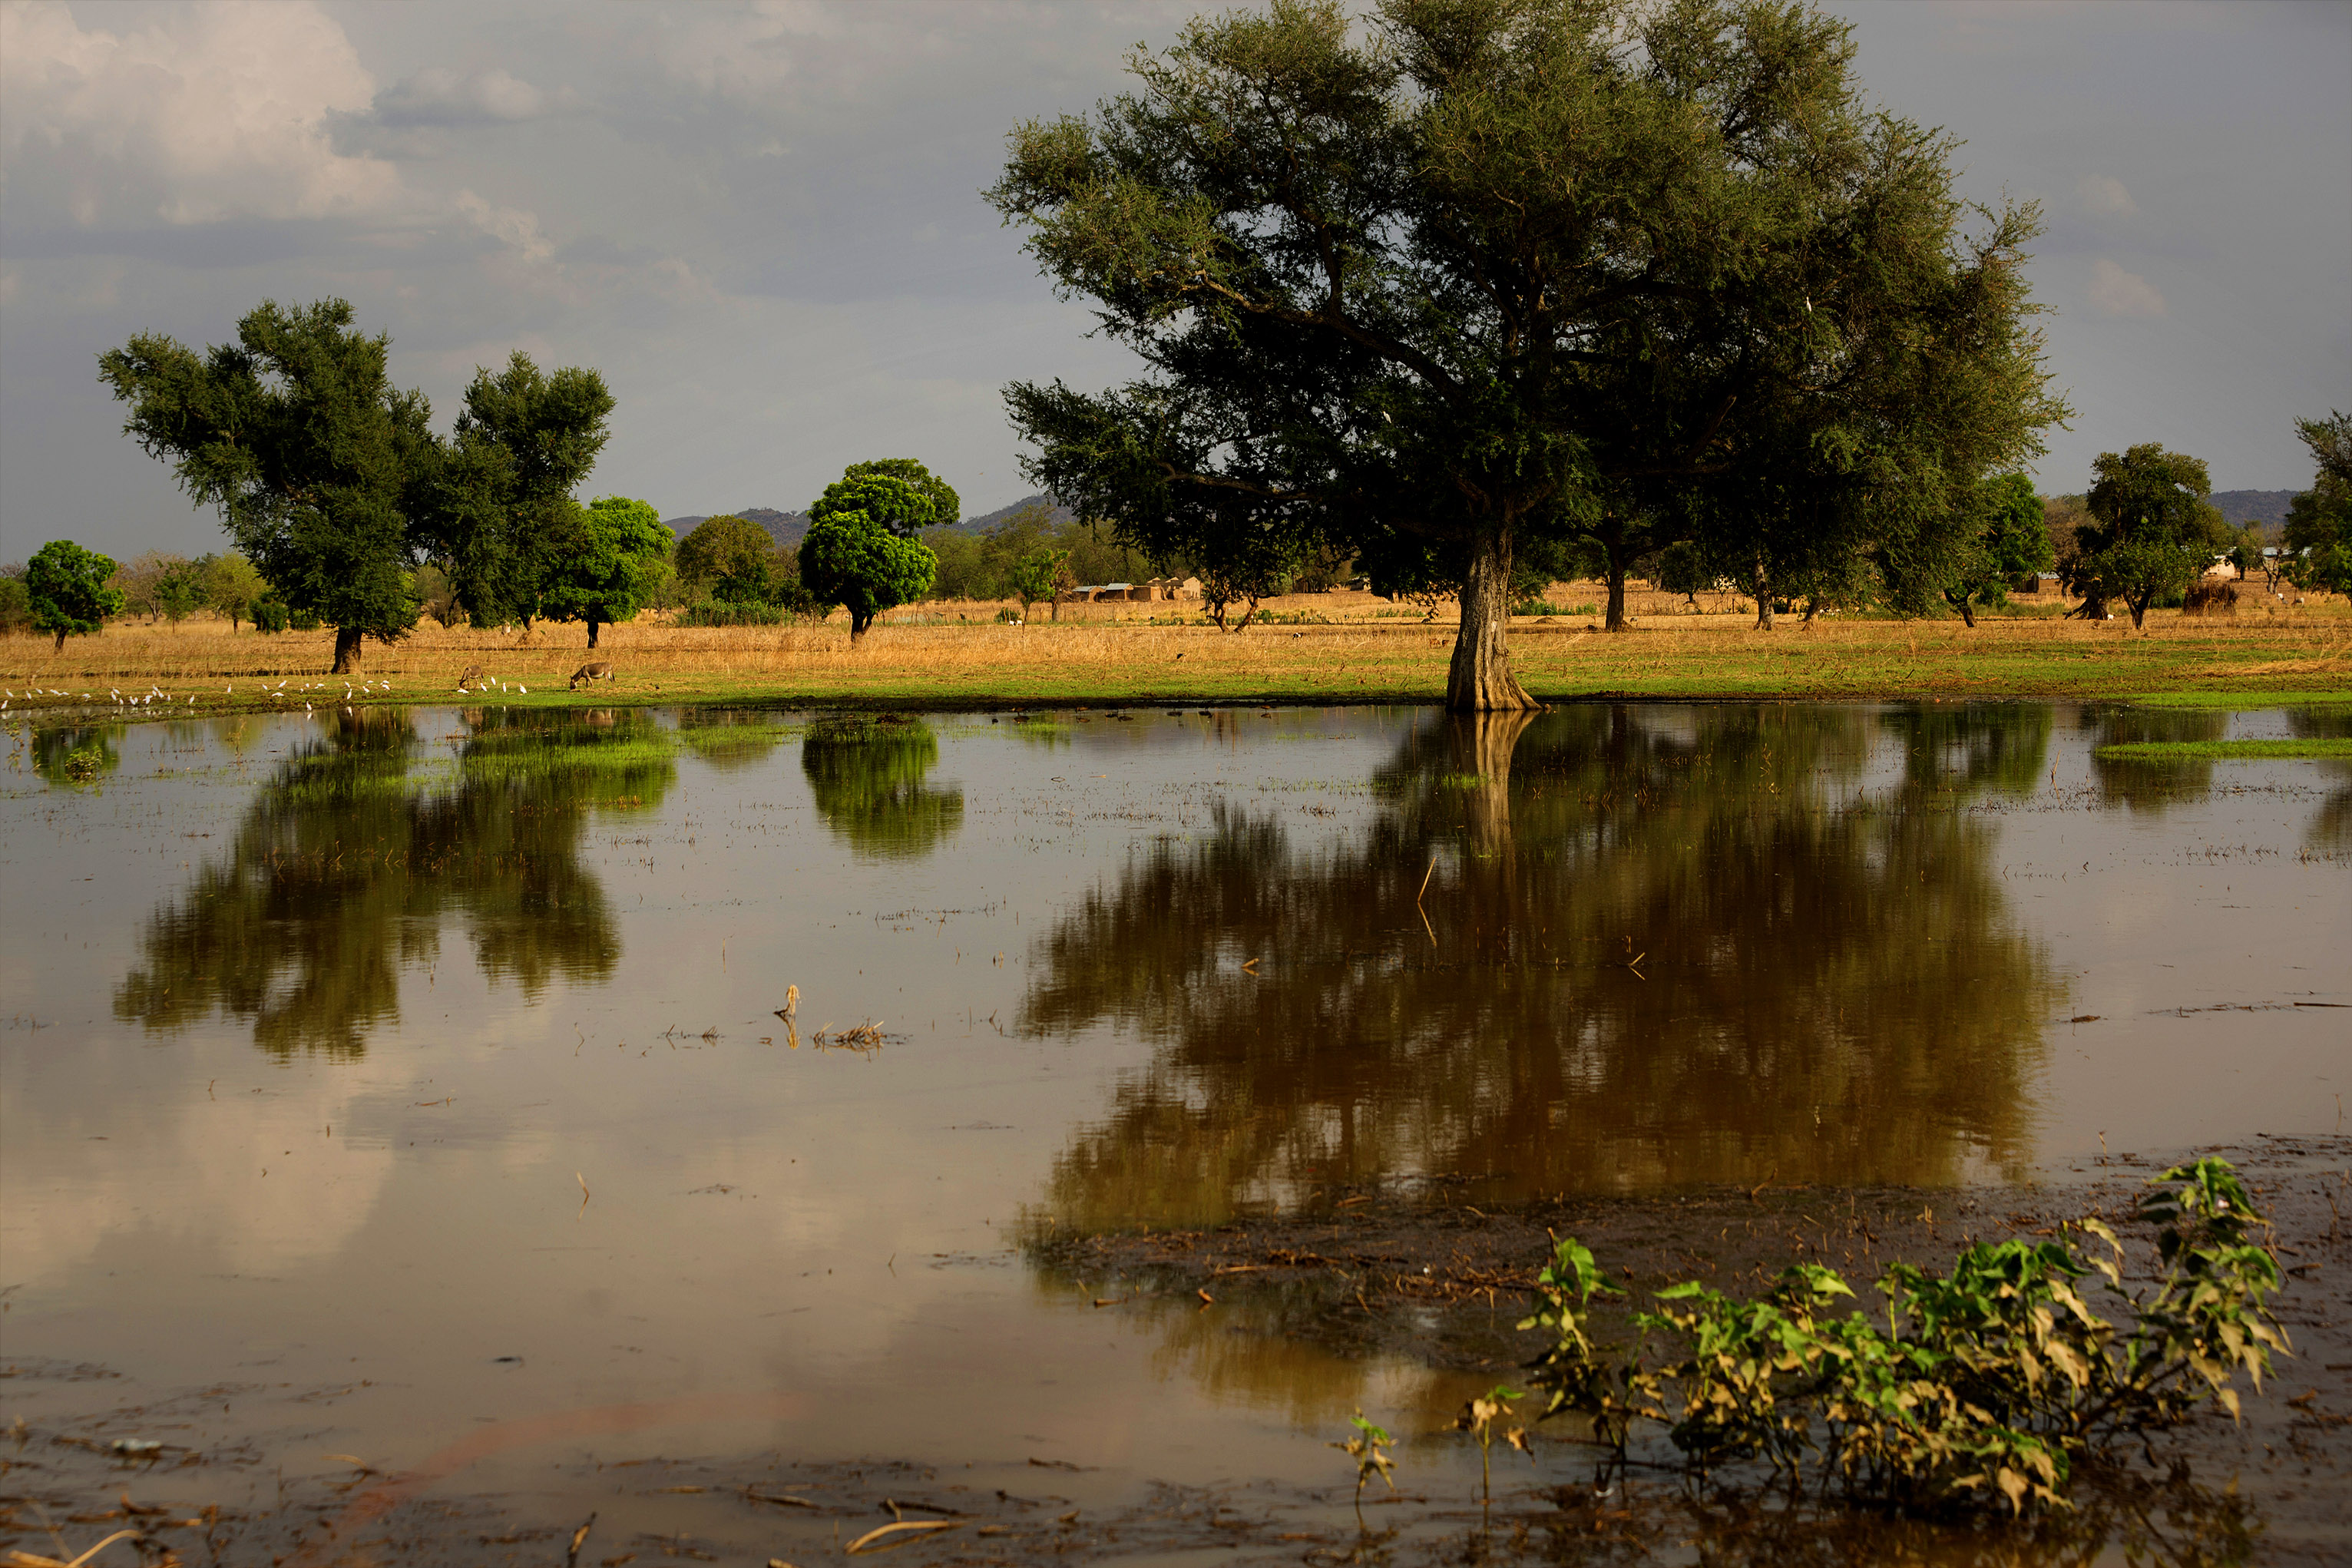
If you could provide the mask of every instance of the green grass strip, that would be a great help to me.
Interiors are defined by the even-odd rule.
[[[2315,691],[2223,691],[2174,690],[2137,694],[2125,700],[2135,705],[2170,710],[2252,710],[2294,707],[2334,706],[2352,705],[2352,689]]]
[[[2103,761],[2148,762],[2235,761],[2286,759],[2352,759],[2352,737],[2313,737],[2309,738],[2217,741],[2144,742],[2112,744],[2098,748],[2096,756]]]

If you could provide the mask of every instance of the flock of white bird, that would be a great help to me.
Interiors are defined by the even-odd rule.
[[[331,691],[333,683],[304,683],[289,694],[287,689],[292,684],[290,676],[273,687],[264,685],[259,689],[265,697],[288,701],[302,700],[306,711],[315,710],[315,704],[302,693]],[[109,700],[118,708],[150,707],[160,700],[168,705],[176,705],[180,700],[175,695],[152,686],[147,693],[127,696],[119,689],[109,689]],[[347,680],[342,682],[347,704],[362,695],[387,695],[394,689],[392,681],[369,679],[355,686]],[[28,699],[45,696],[94,701],[94,693],[87,691],[77,693],[58,689],[28,688],[23,696]],[[5,712],[19,695],[12,689],[0,689],[0,712]],[[197,694],[188,694],[184,704],[193,707],[198,700]],[[234,695],[234,682],[224,686],[224,697]]]

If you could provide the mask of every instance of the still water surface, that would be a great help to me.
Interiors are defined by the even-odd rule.
[[[418,1466],[485,1425],[541,1422],[472,1468],[525,1487],[549,1456],[771,1448],[818,1457],[1098,1466],[1097,1488],[1332,1474],[1325,1441],[1358,1405],[1417,1432],[1444,1420],[1464,1392],[1412,1366],[1343,1360],[1287,1342],[1201,1353],[1199,1324],[1094,1309],[1087,1289],[1031,1270],[1015,1244],[1031,1227],[1179,1227],[1330,1202],[1341,1189],[1439,1183],[1469,1204],[1727,1184],[2000,1184],[2060,1177],[2087,1152],[2330,1131],[2347,1083],[2346,1013],[2294,1004],[2352,1001],[2352,769],[2323,762],[2116,768],[2092,755],[2110,740],[2344,731],[2325,711],[2171,714],[2032,705],[1584,707],[1469,722],[1418,709],[952,716],[880,722],[795,713],[388,710],[46,732],[5,781],[0,1264],[11,1414],[39,1422],[121,1405],[191,1444],[233,1441],[298,1470],[348,1453],[383,1471]],[[75,787],[62,758],[96,745],[100,784]],[[878,1050],[819,1045],[871,1022]]]

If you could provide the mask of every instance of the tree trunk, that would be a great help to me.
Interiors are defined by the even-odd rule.
[[[1950,604],[1959,611],[1967,626],[1973,630],[1974,625],[1971,602],[1972,593],[1956,596],[1948,590],[1944,590],[1944,595]]]
[[[1508,791],[1512,757],[1522,733],[1538,718],[1534,710],[1525,709],[1494,712],[1481,712],[1449,720],[1449,748],[1456,774],[1475,781],[1465,792],[1470,844],[1474,858],[1486,859],[1507,856],[1511,847],[1511,820]]]
[[[1474,542],[1469,568],[1460,596],[1461,622],[1448,675],[1446,707],[1454,712],[1529,710],[1540,707],[1517,681],[1511,669],[1507,643],[1511,568],[1510,541],[1506,533],[1484,532]]]
[[[593,649],[598,647],[601,620],[593,615],[587,617],[588,636],[588,647]]]
[[[335,637],[335,657],[331,673],[338,675],[359,673],[361,669],[362,631],[359,627],[337,626]]]
[[[1605,520],[1601,538],[1605,551],[1607,597],[1604,630],[1613,633],[1628,630],[1624,609],[1625,583],[1630,564],[1625,526],[1622,519],[1612,517]]]
[[[68,635],[67,631],[61,629],[55,632],[55,641],[53,647],[53,654],[61,652]]]
[[[871,614],[862,614],[853,609],[851,613],[851,642],[854,647],[862,640],[870,626],[873,618]]]
[[[2133,626],[2137,629],[2142,626],[2145,612],[2152,601],[2153,594],[2142,595],[2126,594],[2125,597],[2131,615]]]

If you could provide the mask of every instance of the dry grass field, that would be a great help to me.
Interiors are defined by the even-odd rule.
[[[1430,619],[1367,595],[1342,593],[1272,601],[1269,616],[1235,636],[1202,624],[1196,605],[1064,606],[1061,620],[1000,626],[995,605],[925,605],[895,613],[853,650],[844,623],[734,629],[680,628],[655,616],[607,629],[593,656],[581,626],[543,623],[533,631],[423,628],[396,646],[368,643],[354,700],[449,700],[466,667],[481,664],[500,700],[515,703],[746,702],[951,708],[1084,703],[1432,701],[1441,696],[1454,634],[1450,605]],[[1769,634],[1726,599],[1696,614],[1675,595],[1634,594],[1633,631],[1607,636],[1591,613],[1515,621],[1512,658],[1524,683],[1547,701],[1603,697],[2125,697],[2163,692],[2245,693],[2341,692],[2352,688],[2352,610],[2340,599],[2279,604],[2256,594],[2237,615],[2200,619],[2158,611],[2138,632],[2125,618],[2095,625],[2038,615],[1928,622],[1782,617]],[[11,712],[145,699],[142,709],[211,711],[345,700],[345,681],[330,676],[331,632],[262,634],[197,616],[176,627],[119,624],[52,654],[47,638],[0,638],[0,701]],[[618,679],[568,694],[564,680],[590,657],[613,662]],[[1599,603],[1597,584],[1559,584],[1551,602],[1569,609]]]

